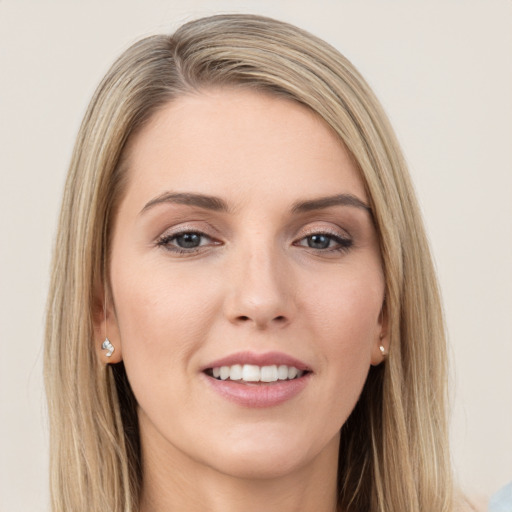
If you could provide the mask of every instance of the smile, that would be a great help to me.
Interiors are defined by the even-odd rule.
[[[250,364],[235,364],[231,366],[217,366],[206,370],[206,374],[218,380],[224,380],[250,382],[259,382],[270,383],[291,380],[299,378],[303,376],[305,372],[296,368],[295,366],[281,365],[275,365],[261,366]]]
[[[252,352],[241,352],[213,361],[202,369],[201,373],[207,385],[216,395],[237,405],[248,408],[262,408],[278,406],[291,400],[302,392],[308,385],[313,374],[312,368],[307,364],[287,354],[279,352],[268,352],[260,354]]]

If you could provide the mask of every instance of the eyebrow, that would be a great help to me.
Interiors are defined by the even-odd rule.
[[[166,203],[173,203],[194,206],[215,211],[228,212],[229,208],[226,202],[222,199],[217,197],[200,194],[190,193],[178,193],[166,192],[151,200],[144,206],[140,213],[142,214],[149,209],[159,204]]]
[[[352,194],[340,194],[331,196],[323,197],[310,200],[302,201],[294,203],[292,207],[292,213],[301,213],[328,208],[334,206],[350,206],[363,209],[371,214],[372,212],[370,206]]]
[[[165,203],[172,203],[198,207],[214,211],[225,212],[231,211],[228,205],[223,199],[218,197],[194,193],[179,193],[165,192],[146,203],[140,213],[143,213],[157,205]],[[301,213],[328,208],[334,206],[350,206],[362,209],[370,213],[372,212],[371,208],[361,200],[352,194],[340,194],[336,195],[295,202],[292,206],[291,213]]]

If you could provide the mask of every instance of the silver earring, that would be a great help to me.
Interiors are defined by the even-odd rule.
[[[107,350],[106,356],[110,358],[115,350],[115,348],[107,337],[105,340],[102,344],[102,348],[103,350]]]
[[[107,303],[106,288],[104,291],[104,317],[105,323],[104,327],[105,333],[105,339],[102,344],[102,350],[107,350],[106,356],[110,358],[115,350],[115,348],[112,344],[108,338],[107,333]]]
[[[381,344],[380,346],[379,344],[379,349],[381,353],[384,358],[387,357],[387,354],[384,346]]]

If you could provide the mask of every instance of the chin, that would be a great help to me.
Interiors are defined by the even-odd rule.
[[[306,465],[308,461],[305,459],[304,454],[296,453],[289,455],[281,453],[270,453],[267,449],[261,449],[256,452],[247,453],[233,452],[223,457],[221,461],[209,467],[228,476],[241,479],[254,480],[264,480],[281,478],[293,473]]]
[[[281,478],[296,472],[320,459],[330,458],[337,461],[339,439],[337,435],[332,439],[313,443],[311,437],[302,439],[298,437],[293,440],[293,436],[284,431],[274,435],[268,432],[260,431],[260,435],[255,435],[238,441],[230,440],[229,446],[215,450],[215,461],[209,465],[213,469],[230,476],[245,479],[261,480]]]

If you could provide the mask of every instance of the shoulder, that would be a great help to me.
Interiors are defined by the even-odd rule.
[[[512,481],[496,493],[492,496],[489,502],[488,512],[512,512]]]

